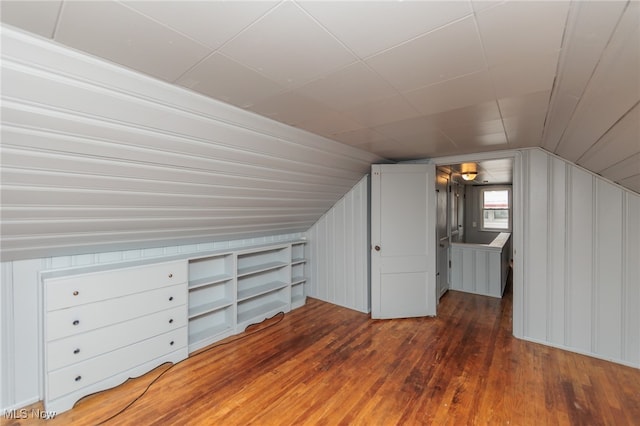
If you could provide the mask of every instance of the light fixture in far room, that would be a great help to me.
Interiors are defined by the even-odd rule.
[[[460,166],[460,175],[464,181],[473,181],[478,175],[478,167],[476,163],[462,163]]]
[[[477,172],[471,171],[467,172],[465,172],[461,173],[461,177],[466,181],[470,181],[474,180],[477,176]]]

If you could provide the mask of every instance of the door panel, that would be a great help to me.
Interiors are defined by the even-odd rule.
[[[400,165],[372,165],[371,225],[372,251],[371,261],[372,273],[372,318],[391,318],[435,315],[435,236],[435,230],[428,228],[429,218],[435,216],[435,198],[433,185],[435,174],[434,165],[422,164],[404,164]]]

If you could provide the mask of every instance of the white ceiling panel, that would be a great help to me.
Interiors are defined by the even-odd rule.
[[[393,84],[399,91],[409,91],[481,70],[486,68],[481,46],[474,19],[469,17],[446,26],[367,59],[366,62],[383,77]]]
[[[374,130],[379,133],[389,138],[392,138],[399,141],[413,140],[416,136],[431,136],[435,134],[440,134],[438,128],[423,117],[417,117],[409,119],[395,122],[375,127]]]
[[[261,101],[249,107],[248,109],[259,114],[263,115],[296,127],[301,123],[308,121],[310,117],[319,115],[332,114],[336,112],[327,106],[317,101],[293,92],[284,92]]]
[[[359,1],[342,2],[332,1],[300,1],[300,5],[361,58],[366,57],[392,47],[473,13],[468,1],[377,1],[373,2]]]
[[[404,96],[422,113],[428,115],[449,110],[460,108],[489,101],[495,98],[492,81],[487,70],[483,70],[471,74],[404,93]]]
[[[387,123],[403,120],[421,115],[402,95],[396,95],[389,98],[378,100],[356,108],[346,111],[346,113],[353,117],[358,122],[367,127],[373,127]]]
[[[528,1],[524,2],[506,2],[498,6],[477,12],[477,20],[489,66],[494,66],[499,64],[525,60],[533,56],[540,56],[557,52],[560,48],[566,21],[569,3],[565,1]]]
[[[300,122],[297,126],[307,131],[331,138],[335,134],[341,133],[364,128],[361,124],[352,119],[347,115],[343,113],[335,111],[328,110],[320,114],[312,115]]]
[[[497,101],[491,101],[471,106],[448,111],[427,116],[428,120],[439,128],[444,129],[448,129],[466,125],[502,119],[498,106]]]
[[[503,118],[520,117],[524,117],[532,115],[538,116],[545,115],[548,107],[551,90],[535,92],[526,95],[499,99],[498,102],[501,114]]]
[[[581,157],[577,161],[578,164],[595,172],[599,172],[637,153],[640,149],[640,104],[636,104],[633,110],[626,115]]]
[[[441,155],[452,155],[458,151],[446,138],[435,135],[434,136],[425,138],[419,137],[403,142],[396,142],[395,145],[381,145],[373,144],[370,146],[366,146],[367,149],[383,157],[398,161],[433,157]]]
[[[563,52],[560,64],[562,69],[560,77],[563,90],[577,97],[581,96],[618,22],[626,6],[626,2],[585,1],[587,2],[576,2],[574,7],[575,13],[570,14],[569,31],[566,35],[565,48]]]
[[[547,117],[547,122],[543,136],[543,147],[554,152],[563,134],[603,52],[626,6],[626,2],[575,2],[573,8],[569,13],[567,29],[565,35],[564,47],[561,53],[555,87]]]
[[[640,193],[640,174],[637,174],[630,177],[623,179],[618,182],[621,185],[638,193]]]
[[[273,1],[183,1],[178,2],[166,1],[150,1],[126,1],[122,3],[188,36],[213,49],[217,49],[264,14],[279,2]]]
[[[348,110],[378,100],[394,96],[396,92],[390,85],[362,62],[357,62],[329,75],[314,81],[295,90],[298,93],[321,102],[337,110]]]
[[[637,178],[640,174],[640,152],[619,162],[601,172],[602,175],[616,182],[630,178]]]
[[[175,83],[206,95],[243,108],[248,107],[259,101],[283,91],[283,87],[258,73],[220,54],[215,53],[190,70]]]
[[[471,153],[495,149],[537,145],[597,172],[639,152],[638,114],[627,114],[640,100],[640,0],[582,1],[491,1],[487,0],[433,1],[309,1],[305,0],[259,1],[94,0],[86,1],[1,1],[2,21],[138,71],[293,126],[394,159]],[[634,182],[634,176],[617,176],[619,183]],[[39,63],[46,68],[49,55],[43,54]]]
[[[509,118],[504,118],[503,122],[510,148],[529,147],[538,146],[542,138],[542,133],[544,125],[545,114],[543,110],[540,114],[532,114],[525,116],[516,116]]]
[[[286,2],[281,4],[220,49],[224,54],[260,72],[264,75],[280,84],[291,87],[302,84],[356,61],[356,57],[298,7],[293,3]]]
[[[629,5],[599,62],[591,79],[555,152],[564,158],[575,161],[586,151],[622,117],[629,112],[640,99],[640,2],[634,2]]]
[[[362,148],[366,145],[377,144],[385,144],[392,145],[398,142],[377,132],[370,128],[363,128],[355,130],[342,132],[334,135],[333,139],[349,145],[356,146]]]
[[[64,2],[55,39],[62,43],[104,58],[132,69],[143,72],[167,81],[173,81],[208,54],[208,49],[198,43],[147,18],[118,3],[112,2]]]
[[[487,146],[502,145],[506,145],[507,141],[502,120],[499,119],[495,120],[481,121],[459,126],[448,126],[441,131],[454,142],[456,146],[463,147],[477,145]]]
[[[503,3],[504,3],[505,0],[471,0],[472,7],[474,11],[475,12],[479,12],[483,10],[497,6]]]
[[[9,24],[36,34],[49,38],[53,37],[53,33],[55,28],[62,1],[56,1],[52,0],[48,1],[8,1],[4,0],[0,2],[0,14],[2,21]]]
[[[499,98],[512,97],[540,91],[551,90],[555,78],[558,56],[557,52],[549,55],[532,56],[517,62],[508,62],[491,68],[490,71],[493,81],[496,95]]]

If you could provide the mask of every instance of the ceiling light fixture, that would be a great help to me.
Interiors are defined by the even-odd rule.
[[[470,181],[474,180],[477,176],[478,173],[473,171],[467,171],[469,172],[465,172],[461,173],[461,177],[466,181]]]

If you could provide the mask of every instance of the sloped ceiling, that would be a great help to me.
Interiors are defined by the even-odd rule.
[[[390,159],[401,160],[533,146],[542,147],[640,193],[640,46],[638,1],[473,1],[119,1],[54,1],[2,2],[2,21],[141,72],[271,118]]]
[[[139,242],[146,228],[156,241],[188,235],[204,238],[231,236],[235,222],[248,234],[302,230],[354,183],[372,161],[415,159],[539,146],[639,193],[640,188],[640,1],[255,1],[1,1],[0,8],[2,25],[26,31],[173,85],[179,98],[187,90],[238,107],[253,117],[262,116],[317,135],[313,138],[253,118],[238,125],[263,139],[278,139],[280,144],[270,152],[244,145],[247,139],[236,135],[232,143],[235,157],[224,159],[249,167],[269,193],[251,192],[251,204],[222,207],[226,213],[214,213],[202,197],[224,197],[236,186],[249,193],[254,181],[237,179],[225,186],[205,176],[230,173],[218,159],[230,152],[226,145],[207,145],[206,161],[195,147],[189,165],[159,162],[189,181],[196,205],[187,209],[158,199],[143,206],[133,198],[128,207],[110,204],[127,224],[116,231]],[[80,142],[101,138],[111,114],[128,121],[126,102],[108,109],[113,97],[125,98],[119,92],[103,98],[96,80],[92,97],[79,113],[100,115],[101,125],[77,127],[70,134],[65,121],[45,122],[53,113],[34,109],[39,102],[55,110],[70,107],[64,103],[85,93],[73,84],[66,93],[46,88],[58,76],[41,77],[35,70],[17,78],[22,63],[17,58],[3,75],[3,124],[3,252],[13,244],[18,254],[21,241],[51,241],[73,235],[88,235],[92,228],[113,231],[103,214],[110,198],[87,195],[104,209],[75,211],[81,221],[50,207],[72,196],[54,197],[54,183],[70,170],[46,160],[53,143],[84,148],[83,157],[97,157],[95,145]],[[154,143],[170,144],[173,137],[181,140],[180,150],[210,138],[203,128],[186,126],[177,137],[160,119],[153,124],[165,135],[156,141],[138,136],[146,114],[140,115],[127,134],[109,134],[115,147],[122,135],[138,144],[136,149],[151,151]],[[66,185],[99,191],[119,189],[105,170],[99,182],[66,176]],[[50,232],[43,239],[35,222],[54,219],[61,221],[57,235],[40,222]],[[179,176],[154,191],[180,194]],[[115,166],[134,177],[127,154],[119,151],[121,161]],[[150,217],[169,219],[170,229],[152,229]],[[25,219],[24,206],[40,203],[38,213]],[[39,126],[70,137],[35,135]],[[260,224],[264,207],[277,218]],[[41,185],[38,195],[20,190],[30,185]],[[312,167],[312,182],[305,182],[302,171]],[[67,246],[77,250],[79,239],[68,237]],[[49,55],[42,53],[34,65],[48,61]],[[95,248],[95,240],[87,236],[86,249]],[[206,123],[219,129],[218,115]],[[138,90],[128,77],[126,91]],[[162,108],[173,108],[170,101],[161,101]],[[153,206],[170,209],[148,213]],[[30,175],[18,168],[27,163]],[[144,92],[148,83],[136,80]],[[86,164],[74,163],[75,173]],[[187,216],[193,226],[182,224]]]

